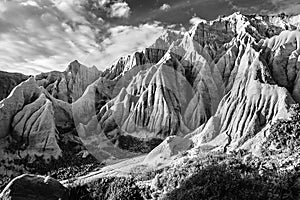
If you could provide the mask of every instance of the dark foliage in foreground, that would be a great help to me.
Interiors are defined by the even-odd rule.
[[[161,143],[164,140],[160,139],[155,139],[155,138],[148,141],[144,141],[135,137],[129,136],[130,135],[126,136],[120,135],[118,138],[118,148],[119,146],[122,150],[123,149],[127,150],[131,152],[142,153],[148,153]]]
[[[291,119],[287,120],[285,119],[281,119],[276,122],[272,125],[270,129],[270,133],[266,141],[263,145],[263,149],[265,154],[271,154],[280,153],[283,151],[288,151],[292,153],[300,150],[300,106],[299,104],[295,104],[290,107],[290,111],[292,115]],[[271,146],[273,146],[273,149],[270,149]]]
[[[132,178],[118,177],[105,177],[93,182],[87,184],[82,186],[77,186],[70,189],[70,199],[75,200],[131,200],[143,200],[142,191],[138,187],[135,182]]]
[[[221,165],[213,165],[201,170],[184,181],[179,188],[177,188],[165,196],[164,200],[197,200],[202,199],[219,200],[217,199],[236,200],[242,199],[245,200],[260,200],[258,199],[265,200],[269,199],[276,200],[292,200],[296,198],[296,194],[299,189],[294,186],[297,175],[290,173],[279,174],[275,173],[271,175],[259,175],[257,170],[246,171],[242,172],[246,165],[241,168],[236,168],[233,166],[229,166],[225,164]]]

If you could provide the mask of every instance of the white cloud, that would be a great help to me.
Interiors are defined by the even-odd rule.
[[[130,14],[130,9],[127,3],[125,2],[119,2],[112,4],[110,8],[111,8],[110,15],[111,17],[122,18],[128,18]]]
[[[28,1],[23,1],[22,3],[12,2],[8,2],[2,5],[5,7],[5,11],[1,13],[0,24],[5,21],[6,27],[4,25],[0,30],[0,53],[1,55],[0,70],[21,72],[27,74],[34,74],[41,72],[52,70],[64,70],[69,62],[75,59],[82,60],[91,52],[99,52],[99,48],[95,41],[95,31],[90,27],[88,22],[75,10],[70,1],[44,1],[36,1],[36,4],[33,4]],[[92,59],[85,64],[92,65],[98,59]],[[68,24],[71,22],[76,24],[75,28]]]
[[[121,56],[125,56],[136,51],[140,51],[154,43],[155,40],[162,34],[163,28],[158,24],[143,24],[138,27],[130,26],[119,26],[108,29],[112,36],[103,41],[103,50],[100,57],[105,58],[100,61],[99,66],[109,66],[117,59]]]
[[[25,5],[26,7],[26,5],[39,7],[37,3],[35,1],[29,0],[28,1],[22,2],[21,1],[21,5]]]
[[[22,1],[22,5],[19,0],[16,2],[12,1],[4,3],[0,3],[0,66],[0,70],[15,72],[21,72],[27,74],[35,74],[52,70],[56,70],[63,71],[71,61],[76,60],[90,67],[94,65],[101,69],[106,67],[115,59],[122,55],[125,55],[139,47],[147,47],[160,33],[162,29],[158,24],[146,24],[138,27],[128,26],[119,26],[113,27],[102,20],[103,26],[96,27],[84,18],[84,14],[81,7],[73,0],[61,1],[63,0],[37,0],[35,5],[29,1]],[[104,42],[99,41],[99,37],[104,37]],[[123,13],[122,17],[127,15]]]
[[[207,21],[198,17],[194,16],[195,17],[192,17],[189,21],[190,24],[195,25],[201,23],[206,23]]]
[[[169,10],[171,7],[169,4],[163,4],[160,8],[160,10],[165,11]]]

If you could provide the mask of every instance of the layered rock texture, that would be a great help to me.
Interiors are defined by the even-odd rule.
[[[96,67],[88,68],[81,64],[76,60],[69,64],[68,68],[63,72],[59,72],[55,71],[47,73],[43,73],[36,76],[35,78],[37,81],[38,85],[42,86],[54,97],[70,103],[75,102],[78,98],[82,96],[87,86],[94,82],[94,81],[98,79],[101,73]]]
[[[60,146],[61,138],[67,138],[73,142],[82,142],[98,159],[114,159],[132,156],[136,153],[149,151],[165,139],[147,158],[148,163],[152,160],[158,163],[178,153],[192,148],[191,153],[199,153],[205,151],[220,151],[227,152],[242,149],[259,154],[261,143],[265,140],[270,124],[280,118],[289,118],[288,108],[291,104],[300,103],[300,62],[299,51],[300,45],[299,16],[291,17],[283,15],[277,16],[243,15],[238,12],[226,17],[222,17],[213,21],[204,21],[191,27],[187,32],[168,30],[164,31],[154,44],[144,50],[121,58],[103,72],[93,68],[86,67],[76,61],[72,62],[64,72],[49,72],[32,77],[16,86],[11,92],[9,96],[0,102],[0,139],[6,149],[3,153],[7,159],[12,157],[6,150],[16,144],[17,148],[16,157],[27,157],[44,156],[45,160],[59,157],[63,151]]]

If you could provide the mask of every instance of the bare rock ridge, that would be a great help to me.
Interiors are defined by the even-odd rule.
[[[54,107],[53,103],[50,99],[46,97],[47,92],[42,88],[38,86],[35,79],[32,77],[16,86],[9,96],[0,102],[1,135],[1,147],[0,152],[2,164],[0,168],[1,173],[15,174],[19,171],[23,171],[23,169],[18,166],[12,166],[13,163],[21,159],[26,159],[30,162],[34,162],[37,157],[42,157],[48,163],[52,158],[57,159],[61,156],[61,150],[58,144],[58,132],[55,124]]]
[[[101,73],[96,67],[89,68],[82,65],[76,60],[69,64],[68,68],[64,72],[60,72],[54,71],[55,72],[41,73],[34,78],[37,80],[38,85],[42,86],[54,97],[70,103],[74,102],[80,97],[81,97],[84,92],[86,87],[98,79]]]
[[[3,147],[0,154],[3,158],[16,159],[28,156],[33,159],[37,156],[43,156],[45,161],[60,157],[63,150],[59,145],[61,138],[71,136],[82,142],[88,150],[93,149],[101,159],[125,158],[135,152],[147,152],[164,140],[159,146],[150,153],[146,160],[154,159],[156,163],[161,162],[160,153],[164,157],[170,157],[183,150],[193,149],[189,152],[198,153],[202,151],[231,151],[243,149],[260,154],[260,145],[266,137],[270,124],[279,118],[289,118],[288,107],[295,102],[300,103],[300,65],[299,50],[300,46],[299,17],[277,16],[243,15],[238,12],[232,15],[194,25],[186,32],[167,30],[149,47],[144,50],[121,58],[103,72],[84,66],[76,61],[72,62],[64,72],[55,72],[43,73],[20,83],[0,103],[0,141]],[[15,143],[18,147],[16,152],[6,152],[7,148],[11,148]]]

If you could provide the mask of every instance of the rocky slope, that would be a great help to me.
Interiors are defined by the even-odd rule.
[[[7,169],[11,162],[28,156],[34,160],[36,156],[43,156],[46,163],[52,157],[57,159],[64,151],[60,142],[76,144],[78,150],[86,149],[100,160],[120,159],[147,152],[156,147],[145,159],[144,164],[155,166],[168,163],[178,152],[186,151],[189,156],[198,155],[204,152],[220,151],[225,153],[241,150],[249,151],[257,155],[261,155],[261,145],[267,138],[271,124],[280,118],[287,119],[290,115],[288,108],[295,103],[300,103],[300,63],[299,51],[300,45],[299,16],[289,17],[284,15],[274,16],[246,15],[235,13],[227,17],[221,17],[213,21],[204,21],[193,26],[186,32],[167,30],[149,47],[142,51],[121,58],[103,72],[98,71],[95,67],[88,68],[75,61],[71,63],[65,72],[49,72],[32,77],[16,86],[9,96],[0,102],[0,138],[4,163],[1,167]]]
[[[70,103],[75,102],[78,98],[82,96],[87,86],[97,80],[101,73],[96,67],[90,68],[85,67],[85,66],[81,64],[76,60],[69,64],[69,65],[64,72],[58,72],[54,71],[52,72],[39,74],[35,78],[37,81],[38,85],[43,86],[52,96],[56,98]]]
[[[18,73],[11,73],[0,71],[0,86],[1,84],[0,91],[0,100],[4,99],[5,98],[9,95],[13,88],[17,86],[19,84],[29,78],[28,77],[28,76]]]

